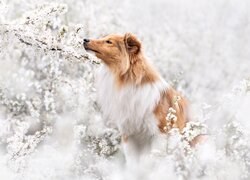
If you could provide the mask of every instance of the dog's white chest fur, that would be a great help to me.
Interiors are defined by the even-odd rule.
[[[106,66],[102,66],[97,74],[97,84],[98,100],[101,106],[101,108],[105,117],[118,127],[121,133],[129,136],[130,135],[145,133],[151,136],[159,132],[157,125],[157,121],[155,116],[153,112],[156,105],[159,101],[161,93],[168,88],[168,84],[162,79],[157,82],[151,84],[147,84],[139,86],[128,85],[119,89],[115,85],[115,81],[112,73],[108,69]]]

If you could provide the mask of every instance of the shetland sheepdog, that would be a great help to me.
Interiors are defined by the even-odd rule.
[[[126,158],[138,159],[137,157],[146,152],[150,151],[151,145],[157,135],[168,132],[173,127],[177,128],[181,131],[185,126],[189,119],[187,102],[185,98],[168,84],[154,67],[147,59],[143,53],[140,41],[133,34],[127,33],[124,35],[109,35],[99,39],[84,39],[84,49],[94,52],[97,57],[104,63],[97,75],[97,85],[98,99],[104,116],[112,121],[119,130],[122,135],[122,140]]]

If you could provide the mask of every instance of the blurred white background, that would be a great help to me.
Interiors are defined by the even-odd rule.
[[[89,179],[93,180],[148,179],[249,179],[250,175],[249,111],[250,99],[250,1],[244,0],[139,0],[135,1],[129,0],[57,0],[53,1],[41,0],[0,0],[0,141],[0,176],[9,179]],[[162,156],[155,155],[147,160],[144,165],[133,172],[124,170],[124,160],[120,147],[119,133],[114,129],[108,128],[105,124],[95,99],[94,72],[99,65],[90,61],[95,57],[75,58],[75,55],[86,55],[81,43],[83,38],[98,38],[106,34],[115,33],[122,34],[126,32],[130,32],[136,35],[142,42],[144,51],[150,61],[156,66],[167,81],[188,98],[193,108],[194,119],[206,124],[211,138],[204,146],[194,150],[193,155],[187,157],[180,153],[181,145],[173,145],[171,153],[168,148]]]

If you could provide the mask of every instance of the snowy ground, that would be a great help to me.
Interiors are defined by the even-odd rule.
[[[250,179],[250,115],[250,1],[238,0],[209,0],[205,1],[191,0],[122,0],[58,0],[54,1],[40,0],[0,0],[0,177],[7,180],[12,179],[41,179],[62,180],[73,179],[96,180],[149,180],[184,179],[221,180]],[[82,38],[97,38],[108,33],[124,33],[131,32],[137,35],[142,42],[145,53],[163,75],[165,79],[188,98],[193,107],[194,119],[206,124],[210,136],[206,143],[194,149],[186,151],[185,144],[177,131],[162,139],[163,151],[154,150],[137,169],[125,169],[123,156],[120,145],[120,136],[116,129],[109,128],[105,125],[95,98],[94,72],[100,65],[98,60],[85,52],[82,46]]]

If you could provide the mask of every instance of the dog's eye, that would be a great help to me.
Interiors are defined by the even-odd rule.
[[[111,44],[113,43],[109,40],[107,40],[106,43]]]

